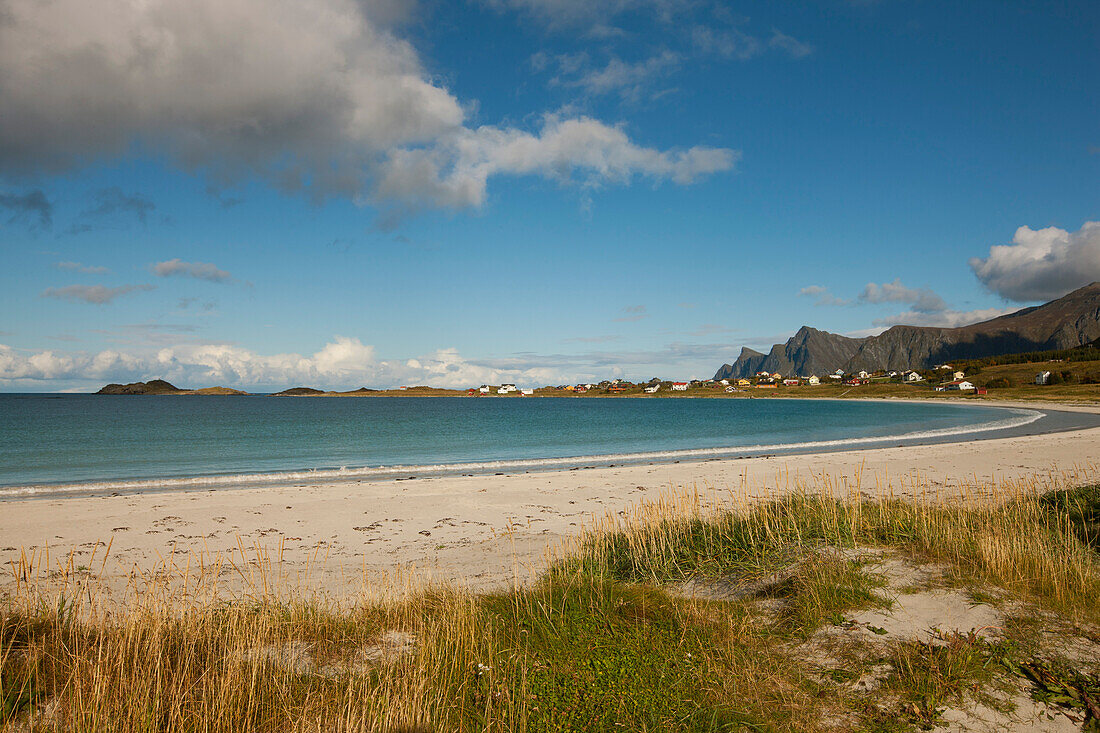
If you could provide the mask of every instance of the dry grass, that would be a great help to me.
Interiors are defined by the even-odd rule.
[[[823,624],[838,623],[850,609],[883,604],[876,579],[857,562],[828,548],[889,547],[948,564],[958,580],[996,589],[1010,599],[1056,612],[1070,624],[1100,624],[1100,564],[1088,534],[1100,497],[1078,491],[1049,496],[1092,475],[1092,468],[1025,481],[977,483],[957,501],[942,500],[917,478],[904,488],[913,499],[891,498],[888,489],[820,478],[774,501],[756,502],[744,486],[725,492],[686,489],[599,521],[535,583],[482,597],[446,587],[421,587],[406,576],[370,586],[352,603],[281,588],[277,563],[260,548],[227,561],[254,582],[251,596],[224,601],[201,580],[180,583],[178,567],[138,577],[126,605],[105,602],[97,592],[96,568],[30,556],[12,568],[17,581],[0,612],[0,721],[13,730],[118,731],[301,731],[802,730],[859,727],[893,719],[868,703],[815,678],[795,646]],[[731,579],[736,586],[761,583],[759,592],[723,602],[667,594],[666,584],[702,577]],[[987,672],[985,651],[978,645],[965,665],[935,670],[953,686],[913,692],[932,700],[966,687],[971,668]],[[910,671],[937,654],[912,647],[899,657]],[[760,614],[760,598],[781,603],[780,613]],[[865,492],[881,489],[886,498],[867,501]],[[892,694],[905,687],[905,675],[896,675]]]

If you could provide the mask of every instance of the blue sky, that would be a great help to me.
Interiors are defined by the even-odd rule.
[[[1094,2],[1051,3],[856,1],[715,3],[698,0],[488,0],[407,3],[390,0],[155,0],[148,3],[8,0],[10,21],[0,31],[0,388],[5,391],[90,390],[106,382],[163,377],[187,386],[225,385],[257,390],[307,384],[338,388],[411,384],[458,386],[505,381],[534,385],[618,376],[707,377],[745,345],[766,349],[806,324],[843,334],[873,334],[893,324],[961,325],[1051,299],[1100,277],[1100,7]]]

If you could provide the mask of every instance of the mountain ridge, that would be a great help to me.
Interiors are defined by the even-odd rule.
[[[959,359],[979,358],[1004,354],[1071,348],[1089,343],[1100,337],[1100,282],[1094,282],[1046,304],[1029,307],[982,322],[955,328],[897,325],[876,336],[852,338],[804,326],[784,344],[775,344],[767,355],[746,347],[732,364],[723,364],[715,374],[715,379],[748,377],[762,371],[804,376],[828,373],[842,368],[845,372],[860,371],[922,369]]]

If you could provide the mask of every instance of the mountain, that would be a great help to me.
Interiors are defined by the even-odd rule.
[[[775,345],[767,357],[746,347],[734,364],[724,364],[715,375],[715,380],[749,376],[763,370],[789,375],[821,374],[836,371],[924,369],[954,360],[985,357],[1004,354],[1073,348],[1100,339],[1100,283],[1093,283],[1047,304],[1028,308],[990,320],[958,328],[895,326],[876,336],[859,339],[853,339],[804,327],[784,344]]]
[[[733,364],[724,364],[718,371],[714,378],[717,380],[750,376],[761,370],[760,366],[766,358],[766,355],[747,347],[742,347],[741,353]],[[780,347],[778,345],[772,349]]]
[[[867,339],[850,338],[804,326],[784,344],[775,344],[767,356],[746,347],[733,364],[725,364],[717,372],[714,379],[723,379],[749,377],[761,371],[786,375],[803,375],[827,373],[846,363],[856,354]]]

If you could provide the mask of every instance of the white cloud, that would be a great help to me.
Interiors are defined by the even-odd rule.
[[[430,148],[405,149],[394,151],[383,165],[377,191],[382,198],[414,205],[419,200],[426,200],[436,207],[456,208],[479,206],[484,202],[488,177],[500,174],[523,175],[536,174],[562,182],[577,181],[588,187],[597,187],[608,182],[626,183],[638,175],[656,180],[669,179],[679,184],[688,184],[705,175],[733,168],[740,155],[738,151],[700,146],[678,151],[662,151],[634,144],[622,129],[587,117],[569,118],[547,115],[538,134],[490,126],[462,131]]]
[[[46,351],[25,353],[0,344],[0,384],[64,381],[94,382],[142,380],[161,377],[183,387],[222,385],[246,388],[306,385],[343,389],[361,386],[393,386],[401,384],[430,384],[434,386],[457,388],[488,382],[508,381],[527,384],[542,384],[562,378],[559,370],[530,364],[511,366],[492,365],[466,360],[455,349],[442,349],[416,359],[400,360],[377,360],[372,346],[363,344],[359,339],[339,336],[312,355],[288,354],[262,355],[232,344],[186,343],[167,346],[149,354],[139,355],[107,350],[93,354]]]
[[[759,39],[744,32],[734,27],[722,29],[703,25],[697,25],[692,28],[691,35],[694,46],[701,54],[746,60],[753,58],[764,52],[765,46]]]
[[[657,80],[666,76],[679,66],[681,59],[679,55],[667,49],[660,53],[637,62],[632,63],[613,56],[605,66],[597,68],[589,67],[586,54],[566,55],[555,57],[559,67],[559,75],[551,79],[551,84],[565,87],[578,88],[588,95],[595,96],[617,94],[625,100],[638,101],[645,97],[650,86]]]
[[[497,174],[550,176],[561,181],[582,170],[584,183],[627,182],[635,175],[687,183],[704,174],[731,169],[738,153],[729,149],[693,148],[686,151],[660,151],[634,144],[620,128],[588,119],[548,118],[538,134],[512,128],[466,126],[464,105],[424,69],[415,48],[376,22],[393,14],[394,3],[341,0],[134,0],[104,4],[75,0],[7,0],[0,23],[0,96],[5,102],[0,121],[0,170],[9,176],[65,171],[138,148],[164,154],[184,168],[203,170],[216,182],[229,183],[256,176],[285,191],[304,191],[313,197],[348,196],[361,203],[394,201],[406,211],[429,206],[457,208],[482,204],[488,178]]]
[[[51,287],[46,289],[41,293],[41,297],[49,297],[59,299],[84,302],[99,305],[108,304],[118,297],[132,292],[152,290],[154,286],[146,285],[125,285],[116,287],[76,285],[59,287]]]
[[[584,26],[591,35],[602,35],[615,32],[610,25],[617,16],[632,12],[645,12],[667,20],[675,13],[690,6],[689,0],[484,0],[485,4],[498,9],[509,8],[529,13],[550,27]]]
[[[648,318],[647,309],[645,305],[636,305],[632,306],[627,306],[622,309],[624,315],[613,319],[616,322],[636,322]]]
[[[968,262],[976,276],[988,289],[1009,300],[1020,302],[1048,301],[1058,298],[1077,288],[1100,280],[1100,221],[1087,221],[1076,233],[1055,227],[1034,230],[1024,225],[1015,232],[1012,245],[991,246],[988,258],[973,258]]]
[[[67,261],[62,261],[55,264],[58,269],[80,272],[87,274],[105,274],[111,271],[107,267],[101,266],[95,266],[85,265],[79,262]]]
[[[813,50],[811,46],[779,31],[773,29],[773,33],[768,43],[770,48],[782,50],[795,59],[801,59],[811,54]]]
[[[947,305],[941,297],[933,291],[926,288],[916,289],[907,287],[897,278],[893,282],[880,285],[873,283],[868,283],[858,298],[863,303],[883,303],[898,302],[911,304],[914,312],[927,314],[941,312],[947,310]]]
[[[183,276],[215,282],[223,282],[233,279],[230,273],[220,269],[211,263],[195,262],[186,262],[174,257],[174,259],[156,263],[150,266],[152,273],[160,277]]]
[[[811,285],[800,289],[798,295],[802,296],[815,297],[815,306],[840,306],[849,305],[850,301],[833,295],[826,287],[817,285]]]
[[[912,310],[884,318],[875,319],[871,322],[877,327],[883,328],[895,325],[903,325],[950,328],[960,327],[988,320],[1015,312],[1019,308],[989,308],[967,311],[944,310],[935,312],[927,312]],[[866,333],[876,332],[869,329]]]

